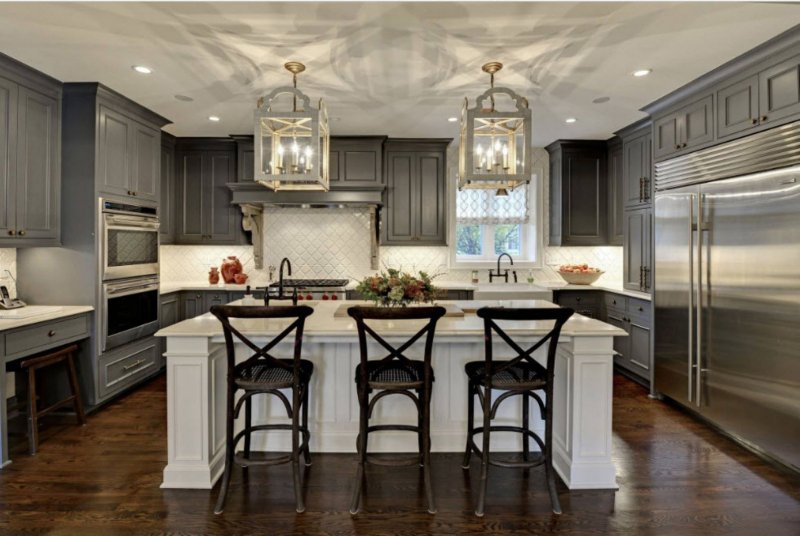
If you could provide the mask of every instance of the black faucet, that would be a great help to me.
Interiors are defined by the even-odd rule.
[[[292,270],[291,263],[288,258],[283,258],[280,264],[279,271],[279,285],[278,289],[279,297],[283,298],[284,292],[284,288],[283,284],[284,276],[284,266],[287,266],[288,270],[288,275],[291,276],[292,274]]]
[[[284,265],[287,269],[287,275],[292,276],[292,270],[291,263],[288,258],[283,258],[280,264],[279,271],[278,294],[277,296],[270,296],[269,288],[266,289],[264,296],[265,305],[269,306],[270,298],[281,300],[291,299],[293,304],[296,305],[298,300],[297,288],[293,286],[293,293],[289,296],[284,295]]]
[[[512,267],[514,263],[512,257],[508,253],[504,252],[499,255],[497,260],[497,264],[496,273],[489,269],[489,280],[491,283],[495,277],[499,278],[500,277],[504,278],[505,282],[508,282],[508,268],[501,273],[500,266],[502,257],[508,257],[510,264]],[[517,274],[515,270],[511,273],[513,273],[514,282],[517,282]]]

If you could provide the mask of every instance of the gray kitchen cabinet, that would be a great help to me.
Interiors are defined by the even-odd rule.
[[[800,54],[768,68],[760,72],[758,76],[759,92],[759,105],[760,123],[769,124],[795,116],[800,114]]]
[[[158,201],[159,192],[159,179],[161,168],[160,160],[161,154],[160,148],[161,138],[160,130],[152,126],[141,123],[111,104],[106,104],[101,102],[98,107],[98,188],[101,193],[130,197],[136,197],[150,201]]]
[[[610,245],[622,246],[624,238],[624,212],[625,206],[623,162],[623,146],[620,138],[616,137],[609,141],[608,160],[608,185],[609,189],[608,198],[608,240]]]
[[[160,181],[159,217],[160,223],[159,231],[161,244],[170,244],[174,243],[175,237],[175,207],[176,203],[175,172],[175,138],[167,133],[162,132],[161,138]]]
[[[578,314],[592,318],[602,319],[602,291],[594,290],[582,291],[558,290],[554,292],[554,302],[563,307],[571,308]]]
[[[445,197],[446,191],[445,168],[447,141],[395,141],[389,140],[386,145],[385,161],[386,183],[385,200],[382,215],[381,243],[389,245],[446,245],[447,238],[446,227],[447,218]]]
[[[229,140],[190,139],[178,138],[176,148],[176,244],[239,244],[245,242],[241,225],[241,214],[238,208],[231,204],[231,192],[227,184],[236,181],[236,149],[233,142]]]
[[[608,171],[606,146],[605,142],[585,140],[559,140],[546,147],[550,157],[550,246],[595,246],[608,244]]]
[[[330,156],[329,160],[330,172],[330,186],[332,190],[361,190],[376,187],[380,188],[383,184],[383,145],[386,138],[382,136],[367,136],[365,137],[331,137],[330,142]]]
[[[623,168],[625,195],[625,208],[652,204],[652,187],[651,172],[652,168],[651,155],[651,134],[647,133],[628,139],[623,139],[624,164]]]
[[[645,384],[650,382],[651,354],[650,346],[651,328],[650,316],[651,306],[650,302],[633,298],[625,298],[606,292],[606,310],[605,321],[627,332],[628,336],[614,337],[615,364]],[[608,302],[610,296],[619,297],[619,304],[611,306]]]
[[[162,343],[155,337],[149,337],[103,353],[98,359],[98,393],[100,401],[104,401],[127,388],[139,383],[161,370],[163,363],[163,358],[161,353]]]
[[[219,305],[224,305],[229,302],[228,291],[205,291],[203,294],[203,309],[201,314],[208,312],[212,306]]]
[[[713,95],[707,95],[673,112],[654,120],[653,137],[653,157],[658,160],[693,150],[712,142],[714,138],[714,118]]]
[[[0,54],[0,193],[0,247],[53,246],[60,245],[61,141],[61,83]]]
[[[649,292],[652,283],[651,256],[652,234],[652,208],[639,208],[625,211],[623,262],[623,287],[630,290]]]
[[[181,319],[184,320],[193,318],[205,312],[203,309],[204,305],[203,293],[199,291],[185,291],[180,293],[180,300],[182,315]]]
[[[160,304],[159,327],[164,328],[174,324],[182,320],[181,315],[180,292],[173,292],[168,294],[164,294],[160,296]]]
[[[254,149],[254,135],[231,135],[236,143],[237,159],[237,182],[254,182],[255,156]]]
[[[716,115],[717,127],[717,138],[723,138],[750,129],[757,125],[759,121],[758,76],[754,75],[722,88],[716,91],[716,101],[717,111]]]

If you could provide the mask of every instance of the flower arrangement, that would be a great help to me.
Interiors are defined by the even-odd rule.
[[[437,290],[432,283],[433,278],[424,272],[420,271],[418,276],[396,269],[388,268],[387,271],[364,278],[355,289],[367,300],[372,301],[377,305],[388,306],[399,306],[404,307],[412,303],[425,303],[433,301]]]

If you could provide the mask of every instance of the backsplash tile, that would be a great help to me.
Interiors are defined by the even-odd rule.
[[[12,297],[16,297],[16,285],[14,280],[17,276],[16,248],[0,248],[0,284],[5,285],[8,289]],[[12,277],[9,277],[5,270],[9,270]]]
[[[370,238],[369,215],[366,210],[349,208],[335,209],[308,209],[298,208],[266,208],[264,212],[264,270],[254,269],[252,246],[161,246],[162,279],[165,283],[206,281],[209,266],[219,266],[223,258],[229,255],[238,255],[253,285],[262,285],[268,282],[268,265],[278,266],[282,258],[287,257],[292,261],[293,277],[310,278],[336,278],[359,279],[373,272],[370,268]],[[602,268],[606,273],[600,278],[599,283],[620,285],[622,281],[623,252],[621,247],[546,247],[544,248],[543,269],[535,271],[534,278],[544,281],[561,281],[556,271],[558,265],[583,263]],[[448,247],[427,247],[383,246],[380,250],[380,264],[382,268],[395,267],[410,271],[425,271],[431,274],[440,274],[441,279],[451,281],[468,281],[471,277],[471,269],[449,269],[450,253]],[[543,182],[543,199],[548,199],[549,173],[548,153],[543,149],[537,147],[534,152],[537,174]],[[548,236],[548,207],[545,201],[543,220],[544,224],[544,237]],[[448,160],[454,158],[455,150],[448,151]],[[482,282],[486,278],[484,269],[479,271]]]

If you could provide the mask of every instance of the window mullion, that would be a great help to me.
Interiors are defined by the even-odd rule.
[[[484,232],[483,235],[483,242],[484,252],[483,257],[486,259],[492,259],[494,255],[494,245],[495,229],[493,224],[484,224],[483,227]]]

